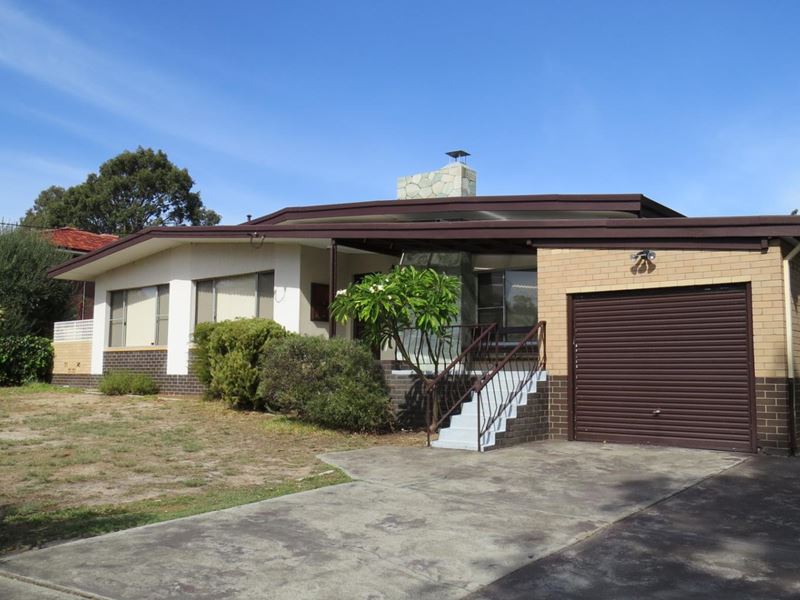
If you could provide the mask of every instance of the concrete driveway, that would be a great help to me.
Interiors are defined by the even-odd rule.
[[[710,483],[705,479],[738,466],[745,456],[717,452],[580,443],[546,442],[483,454],[455,451],[385,447],[327,455],[323,458],[352,474],[355,482],[33,551],[0,561],[0,598],[110,598],[114,600],[180,598],[200,599],[419,598],[506,597],[506,591],[529,599],[526,570],[580,546],[570,546],[601,531],[614,533],[613,523],[631,517],[685,489],[704,481],[686,495]],[[682,495],[671,498],[685,503],[678,510],[699,526],[703,518]],[[618,554],[625,560],[639,561],[634,543]],[[569,581],[568,563],[556,563]],[[661,550],[681,554],[681,547],[665,547]],[[600,547],[598,557],[608,560],[607,551]]]

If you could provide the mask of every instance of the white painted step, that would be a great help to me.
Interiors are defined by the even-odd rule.
[[[478,428],[477,419],[478,403],[474,394],[472,399],[463,403],[460,414],[453,416],[450,420],[450,425],[440,430],[438,439],[430,444],[434,447],[471,450],[478,450],[477,436]],[[507,421],[517,417],[517,407],[527,404],[528,394],[535,392],[537,388],[537,381],[546,380],[546,373],[538,373],[516,396],[505,408],[503,412],[484,435],[481,444],[483,450],[495,445],[495,433],[506,431]],[[492,385],[485,388],[481,395],[481,412],[484,413],[504,402],[515,386],[513,379],[518,376],[517,382],[524,374],[519,373],[499,381]],[[498,396],[496,401],[490,394]]]

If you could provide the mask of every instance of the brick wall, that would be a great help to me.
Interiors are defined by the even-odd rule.
[[[99,375],[66,373],[54,373],[52,376],[51,383],[55,385],[85,388],[96,388],[101,377]]]
[[[755,381],[756,387],[756,401],[758,444],[761,449],[767,452],[777,452],[783,455],[789,446],[789,413],[788,402],[789,382],[784,378],[757,377]]]
[[[548,372],[552,380],[564,377],[564,392],[551,392],[551,433],[553,437],[566,437],[566,390],[568,329],[567,316],[567,298],[569,294],[682,286],[706,285],[747,282],[751,284],[753,316],[753,340],[756,377],[762,387],[756,399],[758,417],[757,430],[758,445],[765,449],[785,451],[789,446],[788,425],[788,388],[786,384],[786,346],[781,247],[771,246],[767,251],[659,250],[652,269],[632,269],[630,250],[580,249],[538,249],[539,318],[547,322]],[[800,263],[795,268],[793,288],[800,294]],[[800,352],[800,339],[796,339],[794,352]],[[800,335],[800,318],[794,328]],[[768,419],[759,415],[771,415]]]
[[[497,433],[495,444],[491,449],[499,449],[522,443],[545,440],[550,438],[550,426],[548,381],[539,381],[537,385],[537,391],[528,395],[527,404],[517,408],[517,417],[506,422],[506,431]]]
[[[193,375],[170,375],[166,374],[167,356],[167,350],[162,348],[153,349],[131,350],[127,349],[111,350],[105,350],[104,355],[103,372],[107,373],[115,371],[129,371],[149,374],[159,386],[160,393],[196,395],[204,393],[205,388],[199,380]],[[52,382],[57,385],[70,385],[84,387],[96,387],[100,377],[96,375],[54,373]]]
[[[754,344],[756,377],[786,377],[785,344],[781,251],[779,247],[771,247],[766,251],[658,250],[653,271],[644,273],[632,269],[631,250],[538,249],[538,285],[539,319],[547,321],[548,371],[556,375],[567,375],[567,294],[666,287],[752,282]]]
[[[400,428],[415,429],[426,426],[426,420],[424,406],[424,399],[419,382],[413,374],[392,373],[393,370],[400,370],[405,368],[395,360],[383,360],[381,364],[385,380]]]
[[[91,340],[81,340],[83,341],[53,342],[54,355],[53,374],[81,374],[88,375],[91,370]]]
[[[167,393],[190,394],[202,394],[206,389],[193,374],[183,375],[170,375],[166,374],[167,358],[167,349],[155,349],[135,350],[121,349],[119,350],[105,350],[104,355],[104,373],[115,371],[132,371],[146,373],[154,378],[161,392]]]

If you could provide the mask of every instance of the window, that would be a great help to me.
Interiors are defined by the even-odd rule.
[[[329,321],[330,288],[328,284],[316,283],[311,283],[310,304],[311,309],[310,316],[310,321]]]
[[[112,291],[110,295],[110,312],[108,346],[113,347],[125,347],[166,345],[168,337],[169,297],[169,285],[159,285],[125,290]]]
[[[207,322],[215,322],[250,317],[273,318],[274,272],[262,272],[200,281],[196,282],[196,323]]]
[[[156,317],[156,345],[167,345],[169,306],[169,285],[162,285],[158,287],[158,295]]]
[[[532,327],[538,321],[537,287],[537,272],[532,270],[508,270],[482,273],[477,274],[478,299],[478,323],[497,323],[500,327],[515,328]]]

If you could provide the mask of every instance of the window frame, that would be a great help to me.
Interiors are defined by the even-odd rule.
[[[476,321],[480,324],[480,310],[493,310],[502,309],[502,323],[498,323],[499,328],[507,328],[507,315],[508,311],[506,294],[507,276],[507,272],[526,272],[535,273],[537,278],[536,303],[537,313],[536,318],[538,321],[538,269],[524,268],[501,268],[497,269],[484,270],[475,272],[475,295]],[[479,294],[480,284],[479,279],[481,275],[495,274],[502,273],[502,307],[494,306],[485,306],[481,307],[479,303]]]
[[[311,322],[329,322],[330,318],[330,284],[318,282],[311,282],[308,301],[310,309],[309,318]],[[316,301],[320,298],[324,298],[324,300]]]
[[[138,290],[152,287],[156,287],[156,298],[154,314],[154,320],[153,343],[148,346],[141,346],[149,348],[163,348],[168,347],[169,341],[168,335],[169,317],[169,303],[165,314],[159,312],[161,300],[165,294],[169,300],[169,283],[165,283],[113,290],[108,292],[108,300],[109,312],[107,321],[108,327],[108,333],[106,337],[106,348],[110,349],[127,348],[128,302],[128,293],[133,290]],[[121,294],[122,300],[122,317],[115,319],[113,315],[113,298],[115,294]],[[122,325],[121,343],[117,345],[112,345],[113,335],[113,327],[115,323]],[[165,344],[158,344],[161,324],[166,325],[167,330]]]
[[[194,328],[200,323],[209,322],[216,324],[218,311],[217,300],[217,283],[221,280],[250,276],[255,279],[255,289],[253,297],[254,305],[254,318],[267,318],[272,319],[274,315],[274,309],[275,269],[269,269],[269,270],[241,273],[194,280]],[[197,309],[198,305],[198,284],[211,282],[211,321],[199,321]],[[260,313],[261,311],[260,303],[261,295],[261,278],[266,275],[272,275],[272,288],[273,316],[269,317],[261,317]]]

